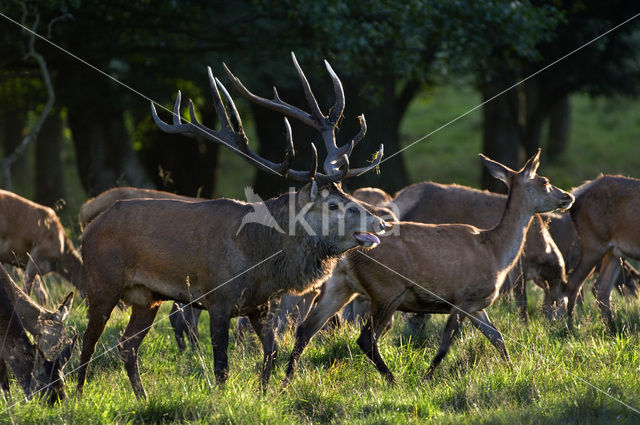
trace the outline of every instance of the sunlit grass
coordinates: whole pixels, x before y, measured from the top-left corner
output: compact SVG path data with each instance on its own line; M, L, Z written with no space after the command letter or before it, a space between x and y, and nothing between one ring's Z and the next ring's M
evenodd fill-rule
M283 390L281 384L294 337L291 331L284 336L272 381L265 395L258 392L258 377L262 353L256 337L252 335L238 342L233 329L230 344L230 379L223 388L208 385L213 379L211 350L206 312L200 322L202 357L191 350L179 353L167 320L159 320L168 314L170 305L165 303L153 328L141 346L140 361L143 380L149 395L148 402L136 401L116 350L97 358L91 365L83 398L76 398L74 373L67 378L68 400L51 408L35 402L21 403L0 414L0 423L40 424L61 423L398 423L417 422L444 423L637 423L639 415L593 387L640 409L640 354L638 350L640 327L640 303L635 299L613 295L618 333L611 334L603 324L589 294L583 308L578 312L577 329L570 333L562 321L549 323L540 315L541 292L531 288L528 308L532 322L527 326L520 323L514 304L502 299L488 310L492 320L504 335L514 368L508 369L486 338L467 323L432 381L423 381L429 363L436 350L446 316L434 316L418 334L411 334L399 315L392 330L383 339L380 350L397 378L396 386L388 386L356 345L358 328L351 325L317 336L304 353L297 376L289 387ZM98 346L96 354L115 346L128 318L129 311L116 309ZM72 313L68 326L82 332L86 324L86 309L78 302ZM68 288L50 279L54 300L61 299ZM14 381L12 387L14 402L22 399L23 394ZM72 371L79 363L78 348L67 369Z

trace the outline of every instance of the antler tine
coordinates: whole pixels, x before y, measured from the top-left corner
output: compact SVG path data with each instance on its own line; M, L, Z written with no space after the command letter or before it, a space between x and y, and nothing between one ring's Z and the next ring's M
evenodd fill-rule
M360 130L353 139L354 145L353 144L354 147L363 139L366 134L367 130L367 126L366 121L364 114L362 114L358 117L361 129Z
M349 170L343 178L347 178L359 176L379 166L382 160L384 152L384 148L383 144L381 144L376 157L373 163L367 166Z
M226 88L221 82L218 78L215 78L215 82L222 92L227 102L231 117L230 116L232 126L234 131L240 131L244 132L241 119L234 102ZM226 117L226 110L224 110L225 114ZM227 124L229 121L227 119Z
M182 92L178 91L173 111L173 125L167 124L163 120L159 118L155 106L153 102L151 102L151 107L152 117L157 126L162 130L168 133L184 133L191 137L195 136L190 130L189 125L181 122L180 114L181 100L181 93Z
M309 83L296 58L294 52L291 52L291 57L297 72L308 104L311 109L311 115L321 124L326 118L320 109L316 100L311 90Z
M291 127L287 117L284 117L285 128L286 134L287 150L285 158L283 162L284 167L285 179L288 175L288 172L294 159L295 153L292 135Z
M207 70L211 94L212 96L214 107L218 120L221 124L222 128L227 130L232 131L227 113L219 93L215 78L213 75L211 67L207 66ZM233 103L231 100L230 104L233 105Z
M235 75L231 72L224 62L223 67L227 75L236 89L248 100L254 103L283 114L290 117L301 121L307 125L320 130L320 124L315 120L313 116L306 112L283 101L277 96L277 91L274 92L274 99L270 100L256 95L250 92Z
M336 98L336 102L329 116L329 121L334 127L338 122L343 113L345 104L345 100L343 87L341 82L337 75L332 68L327 60L324 60L325 65L331 77L334 89L335 96Z
M312 153L313 154L312 159L312 166L310 172L310 179L314 179L316 176L318 164L318 155L317 150L314 143L311 143Z

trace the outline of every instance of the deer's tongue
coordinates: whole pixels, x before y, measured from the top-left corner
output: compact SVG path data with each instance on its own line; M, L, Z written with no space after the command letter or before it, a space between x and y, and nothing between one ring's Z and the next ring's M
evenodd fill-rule
M380 242L379 238L375 235L371 233L365 232L356 232L355 231L354 236L358 242L362 245L366 247L372 247L380 243Z

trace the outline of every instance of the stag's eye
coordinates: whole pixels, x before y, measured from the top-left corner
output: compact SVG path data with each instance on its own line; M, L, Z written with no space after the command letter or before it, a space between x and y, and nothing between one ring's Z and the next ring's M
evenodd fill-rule
M332 203L334 202L328 204L329 211L330 210L337 210L339 206L338 205L337 203Z

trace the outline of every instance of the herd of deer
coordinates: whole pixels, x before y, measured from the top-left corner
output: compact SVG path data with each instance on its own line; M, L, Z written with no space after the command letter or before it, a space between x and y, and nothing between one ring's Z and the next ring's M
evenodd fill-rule
M223 84L208 71L213 101L221 129L213 131L198 122L191 102L189 123L181 120L179 91L171 125L161 120L152 104L153 118L162 131L199 137L228 147L258 168L304 184L302 188L256 204L227 199L201 200L148 189L114 188L89 201L81 208L82 254L81 258L52 210L5 191L0 192L0 261L25 269L24 292L0 265L0 359L0 385L8 393L7 364L29 398L38 393L52 403L64 396L63 370L76 340L65 335L64 322L74 298L71 293L56 311L46 310L47 294L38 276L54 270L70 280L88 304L88 324L83 337L77 385L81 394L94 349L114 308L122 301L132 307L129 322L117 346L137 398L147 397L138 368L138 349L164 300L175 300L171 316L180 348L184 348L183 331L194 345L198 342L195 327L200 309L208 309L215 375L219 383L228 379L227 350L231 318L245 315L261 341L264 353L260 385L268 383L277 351L275 309L288 313L297 309L300 322L285 378L290 381L304 348L325 323L347 305L366 314L358 344L387 381L395 378L379 353L379 340L389 328L395 311L422 314L449 314L441 342L427 374L430 378L446 354L464 319L468 317L508 362L509 356L502 336L485 311L505 288L514 287L522 320L527 321L525 281L531 279L544 291L543 313L550 319L566 310L570 326L583 283L594 268L600 271L593 292L605 320L611 322L610 294L622 274L624 282L638 281L638 274L624 258L640 259L640 227L635 213L640 210L640 180L617 176L601 176L568 193L550 184L547 178L537 175L540 151L517 172L481 155L481 162L509 188L506 196L460 186L423 182L404 188L393 197L378 189L361 189L348 196L341 188L341 180L367 172L381 165L382 145L373 163L361 168L350 168L349 155L367 131L364 116L359 117L362 130L342 147L336 143L335 132L343 114L344 96L340 80L326 61L336 100L328 116L320 110L304 74L292 55L311 112L307 112L281 100L275 88L272 100L255 96L224 66L233 86L249 101L284 114L286 150L282 163L271 162L252 151L233 101ZM319 130L326 150L322 172L317 170L318 154L313 144L310 170L291 169L295 153L288 116ZM243 217L258 210L268 212L273 223L243 222ZM368 300L368 306L350 304L360 295ZM38 304L28 296L33 286Z

